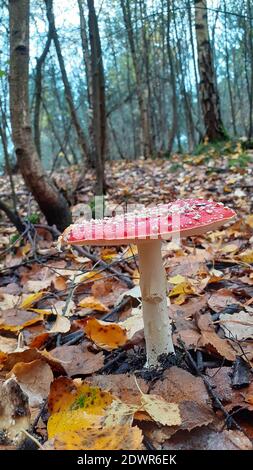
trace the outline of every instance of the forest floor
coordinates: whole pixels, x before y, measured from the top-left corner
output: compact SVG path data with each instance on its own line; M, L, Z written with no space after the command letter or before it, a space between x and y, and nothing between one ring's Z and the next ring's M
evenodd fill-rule
M253 226L253 152L242 152L241 145L232 148L222 149L222 156L217 150L208 147L198 155L174 155L172 159L109 163L106 169L107 188L106 205L111 211L129 204L167 202L179 198L203 197L220 201L235 209L238 219L221 229L207 234L182 240L180 247L169 241L163 244L163 255L167 276L176 358L167 357L162 370L149 372L144 369L145 360L142 318L140 304L138 260L135 246L125 247L81 248L78 252L68 247L59 252L54 231L49 230L23 185L19 174L15 178L20 213L31 221L26 238L20 238L11 224L2 217L0 228L0 311L0 399L2 410L0 417L0 449L31 448L62 449L217 449L241 450L253 449ZM70 201L74 218L79 215L83 204L91 203L94 179L91 171L80 183L80 169L74 167L54 174L54 180ZM8 197L10 189L7 177L0 177L1 196Z

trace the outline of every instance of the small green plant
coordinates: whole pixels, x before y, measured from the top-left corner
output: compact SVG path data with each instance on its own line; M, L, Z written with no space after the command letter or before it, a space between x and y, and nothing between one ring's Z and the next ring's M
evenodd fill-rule
M27 219L30 223L34 224L38 224L40 220L40 215L37 213L32 213L31 215L27 217Z
M172 173L176 173L177 171L182 169L184 167L179 163L174 163L170 165L169 170Z
M233 158L233 157L228 160L228 167L231 168L246 168L249 164L253 162L253 160L251 156L245 153L241 153L240 155L235 158Z
M15 234L10 237L10 244L12 245L16 243L20 236L18 233Z

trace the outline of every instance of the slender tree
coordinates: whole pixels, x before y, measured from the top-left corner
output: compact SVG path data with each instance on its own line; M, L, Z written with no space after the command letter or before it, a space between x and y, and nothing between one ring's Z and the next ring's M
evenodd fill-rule
M70 113L73 123L78 139L78 141L84 157L89 161L89 150L85 135L80 123L80 122L75 106L71 88L67 74L61 48L60 42L55 24L54 14L53 9L53 0L45 0L48 21L54 43L55 48L63 81L66 99L69 107Z
M198 61L198 66L200 79L199 90L205 129L205 136L210 141L222 140L226 138L226 134L224 128L221 117L219 94L216 86L215 73L211 47L208 29L207 6L206 0L195 0L195 26L197 43Z
M67 202L64 197L60 194L44 172L33 140L29 112L29 98L28 89L29 67L29 20L30 4L29 0L9 0L10 36L10 105L12 132L16 155L20 170L27 186L31 191L50 225L54 224L61 230L70 224L71 220L71 214Z
M88 20L89 30L89 36L91 56L91 85L92 91L91 95L92 109L93 133L95 149L95 166L97 178L95 191L97 195L101 195L105 193L105 187L104 168L106 148L106 114L105 91L105 83L103 63L101 44L97 17L94 5L94 0L87 0L89 16Z

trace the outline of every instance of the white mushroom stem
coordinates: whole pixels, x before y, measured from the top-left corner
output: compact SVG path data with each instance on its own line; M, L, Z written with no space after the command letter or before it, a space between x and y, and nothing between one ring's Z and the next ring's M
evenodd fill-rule
M161 253L161 240L151 240L138 243L138 247L140 274L140 285L142 296L145 342L146 340L147 362L146 366L151 368L160 366L158 358L162 354L174 353L174 348L172 340L172 329L168 311L166 281L166 276Z

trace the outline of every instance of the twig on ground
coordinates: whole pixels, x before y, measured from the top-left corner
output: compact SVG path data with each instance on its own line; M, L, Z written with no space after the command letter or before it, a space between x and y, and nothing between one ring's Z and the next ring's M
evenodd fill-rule
M178 344L182 347L189 362L192 367L197 374L197 375L201 377L204 383L211 398L217 407L219 409L224 413L225 419L226 424L228 427L233 424L239 431L243 432L246 437L248 437L246 433L234 419L230 413L226 410L217 394L214 391L212 386L204 374L199 370L198 366L192 357L192 356L186 347L184 342L179 338L178 340Z

